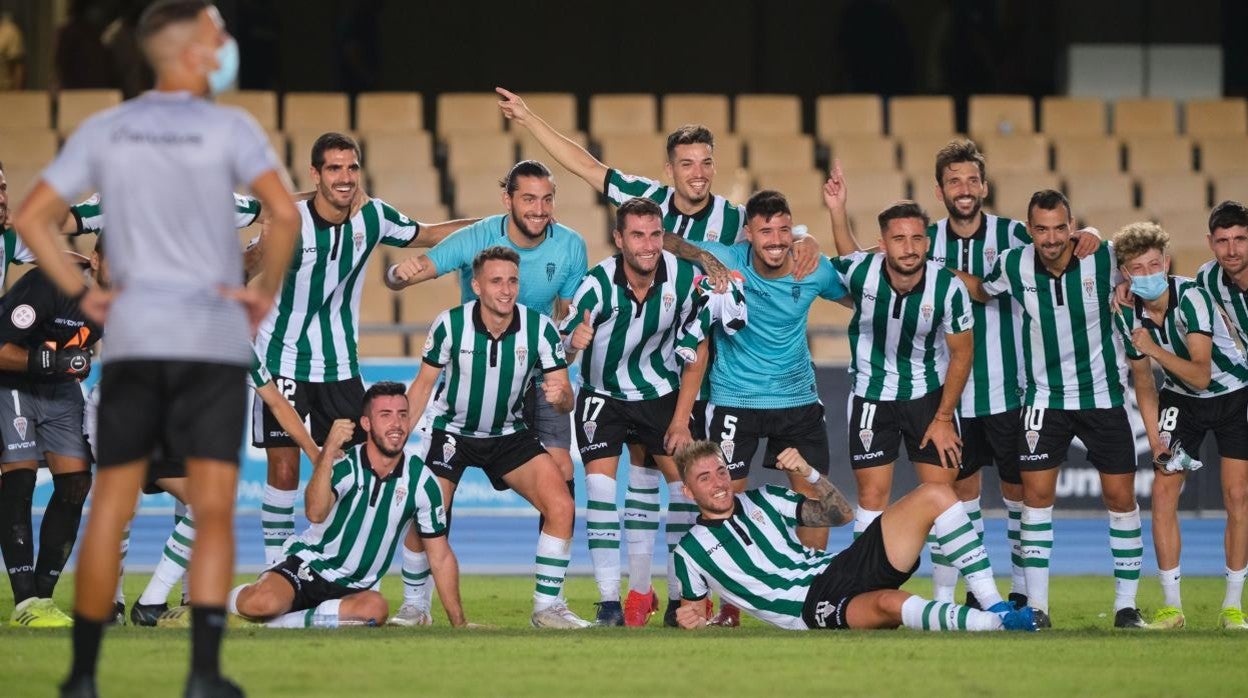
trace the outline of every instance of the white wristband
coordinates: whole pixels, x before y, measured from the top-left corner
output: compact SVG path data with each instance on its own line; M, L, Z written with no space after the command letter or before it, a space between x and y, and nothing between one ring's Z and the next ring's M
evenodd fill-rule
M806 481L811 484L817 483L822 477L820 473L812 468L808 474L805 478Z
M387 269L385 276L387 283L394 285L399 285L402 283L397 278L395 274L398 264L392 264Z

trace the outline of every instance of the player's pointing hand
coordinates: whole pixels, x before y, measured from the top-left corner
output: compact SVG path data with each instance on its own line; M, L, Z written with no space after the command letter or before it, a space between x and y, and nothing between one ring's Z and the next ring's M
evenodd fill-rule
M531 113L522 98L515 94L501 87L496 87L495 91L504 99L498 103L505 118L524 124Z

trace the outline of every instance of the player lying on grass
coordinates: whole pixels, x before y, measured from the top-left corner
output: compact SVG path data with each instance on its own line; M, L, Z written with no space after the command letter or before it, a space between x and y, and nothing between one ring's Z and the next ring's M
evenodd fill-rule
M251 620L264 622L271 627L336 627L347 624L384 625L389 610L383 595L372 589L390 566L398 542L408 521L413 519L429 556L433 577L451 625L466 624L459 599L457 562L446 538L446 512L437 482L418 455L404 451L410 429L405 385L380 381L365 392L360 423L367 440L341 454L338 450L351 439L355 425L348 419L335 420L305 492L305 513L312 526L285 546L285 560L262 574L257 582L235 588L230 594L228 610Z
M810 482L816 497L805 497L781 486L767 486L734 495L730 474L717 444L699 440L675 456L687 496L699 506L698 521L677 547L675 562L684 597L677 615L681 627L694 630L708 625L705 600L711 590L756 618L785 629L872 629L905 627L924 630L1035 630L1031 608L1017 609L1003 601L996 587L985 549L949 484L924 483L886 509L847 549L835 554L802 546L796 535L797 526L840 526L853 520L853 509L843 495L790 447L778 454L776 466ZM943 553L962 574L970 590L988 610L927 600L898 589L917 569L930 530L935 532Z

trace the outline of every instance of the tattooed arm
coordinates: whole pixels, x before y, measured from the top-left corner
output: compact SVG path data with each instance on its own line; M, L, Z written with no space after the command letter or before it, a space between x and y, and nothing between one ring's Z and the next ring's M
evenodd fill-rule
M715 291L719 293L726 292L732 279L728 268L709 250L694 244L670 232L665 232L664 237L664 250L673 254L680 258L698 265L710 279Z
M778 454L776 468L789 472L791 477L803 478L809 482L812 476L817 478L811 485L816 496L806 498L802 503L799 510L799 525L810 527L833 527L843 525L853 520L854 514L853 508L842 493L826 478L817 474L795 448L788 448Z

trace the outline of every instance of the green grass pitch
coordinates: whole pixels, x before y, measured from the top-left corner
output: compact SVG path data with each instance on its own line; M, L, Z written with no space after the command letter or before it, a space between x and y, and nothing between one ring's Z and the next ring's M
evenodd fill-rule
M1184 578L1183 587L1188 629L1166 632L1112 631L1112 579L1060 576L1051 583L1054 630L1032 634L925 633L906 631L786 633L749 620L740 628L691 632L663 628L657 615L645 629L620 628L541 632L528 627L530 578L466 576L461 586L469 619L494 629L452 630L435 606L435 627L414 629L271 630L264 628L232 628L227 635L223 669L253 696L536 696L773 695L954 697L959 696L1209 696L1241 694L1248 633L1236 635L1215 630L1223 583L1220 578ZM126 627L108 630L101 660L100 690L103 696L179 696L189 655L186 630ZM0 629L0 694L9 698L52 695L69 664L69 632L6 628ZM574 611L592 618L595 588L591 578L571 578L568 593ZM1147 616L1162 601L1155 579L1143 579L1140 600ZM68 574L58 587L57 602L69 610L74 578ZM132 574L127 580L127 598L136 599L147 577ZM382 583L393 608L401 595L396 575ZM4 584L0 613L6 624L13 604ZM917 578L907 588L923 595L930 591L930 580Z

